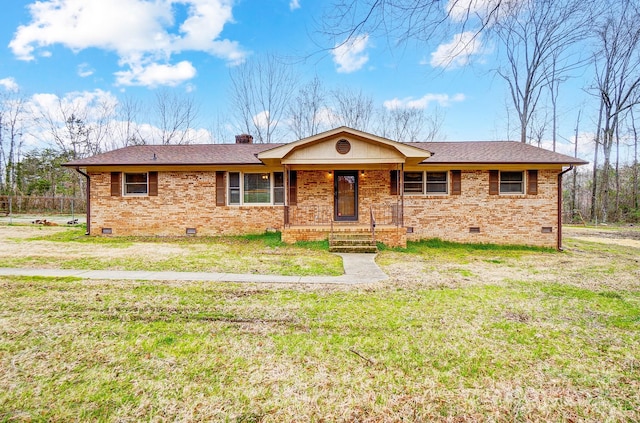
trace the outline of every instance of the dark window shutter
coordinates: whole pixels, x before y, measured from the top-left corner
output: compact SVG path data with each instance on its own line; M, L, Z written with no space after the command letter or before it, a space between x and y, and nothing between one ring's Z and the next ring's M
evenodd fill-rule
M224 176L225 172L221 171L216 171L216 206L226 206L226 197L225 199L226 190Z
M291 205L297 205L297 172L295 171L290 171L289 174L289 193L288 204Z
M492 195L498 195L499 193L499 171L497 170L490 170L489 173L489 194Z
M149 172L148 175L148 195L151 196L157 196L158 194L158 172Z
M390 173L390 195L398 195L399 174L399 170L392 170Z
M452 170L451 173L451 195L461 195L461 171L459 170Z
M111 196L120 196L121 194L121 184L120 180L121 174L120 172L111 172Z
M538 193L538 170L528 170L527 187L527 194L530 195L537 195Z

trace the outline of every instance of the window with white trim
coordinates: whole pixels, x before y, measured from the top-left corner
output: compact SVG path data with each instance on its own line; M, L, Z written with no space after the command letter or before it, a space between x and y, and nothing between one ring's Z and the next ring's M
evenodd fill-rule
M404 172L404 194L424 194L424 172Z
M500 194L524 194L524 172L520 171L500 171Z
M283 172L276 172L272 173L264 172L257 173L247 172L228 172L228 204L232 205L249 204L284 204L284 176Z
M445 172L426 172L426 194L447 194L448 180L447 174L446 170Z
M240 197L241 199L240 192L241 192L240 185L240 172L228 172L229 189L228 200L229 204L240 204Z
M148 173L124 173L123 183L124 191L123 189L124 195L148 195Z
M404 173L404 194L424 194L431 195L448 193L448 171L438 172L419 172L409 171Z
M284 204L285 195L284 184L284 172L274 172L273 175L274 184L273 203L277 205L281 205Z

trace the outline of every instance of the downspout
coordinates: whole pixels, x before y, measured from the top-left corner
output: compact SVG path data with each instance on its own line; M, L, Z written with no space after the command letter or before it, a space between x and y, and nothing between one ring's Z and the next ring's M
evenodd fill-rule
M558 225L557 248L558 251L562 251L562 191L562 178L564 174L569 172L569 171L573 170L574 166L570 165L568 169L563 171L558 174L558 208L557 206L558 214Z
M86 173L82 172L79 167L76 167L75 170L86 178L87 182L86 189L86 230L87 228L85 235L90 235L90 230L91 226L90 219L91 214L90 211L90 176Z

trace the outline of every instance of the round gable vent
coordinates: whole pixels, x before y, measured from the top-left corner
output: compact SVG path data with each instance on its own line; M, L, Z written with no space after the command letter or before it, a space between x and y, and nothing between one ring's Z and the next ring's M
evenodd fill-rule
M340 139L336 144L336 149L338 153L343 154L347 154L350 150L351 146L348 140L344 139Z

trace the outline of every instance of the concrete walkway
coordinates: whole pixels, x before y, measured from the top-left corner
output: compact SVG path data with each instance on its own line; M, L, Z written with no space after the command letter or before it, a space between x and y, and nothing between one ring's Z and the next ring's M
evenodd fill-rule
M257 283L286 283L309 284L356 284L376 282L385 280L389 277L375 264L375 254L344 253L338 255L342 257L345 274L340 276L292 276L249 274L212 273L206 272L134 271L88 270L54 269L0 268L0 276L31 276L54 277L76 277L86 279L124 280L186 281L207 281Z

